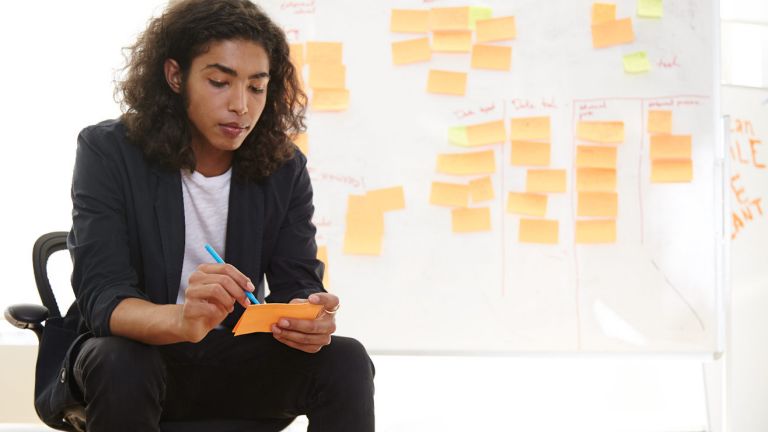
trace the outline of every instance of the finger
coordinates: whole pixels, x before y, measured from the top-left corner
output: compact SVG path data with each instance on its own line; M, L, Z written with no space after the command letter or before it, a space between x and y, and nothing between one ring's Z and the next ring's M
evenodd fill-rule
M228 294L244 307L247 307L251 304L246 295L245 292L239 284L228 275L220 274L211 274L208 278L209 281L214 281L222 286Z
M333 313L338 309L339 305L339 298L335 295L328 293L315 293L310 295L308 299L310 303L315 304L319 304L323 305L323 309L328 312Z
M227 291L224 287L217 283L202 284L198 283L189 287L185 293L186 299L201 300L221 305L225 309L231 312L235 300Z
M203 264L198 266L198 270L208 273L220 274L229 276L238 285L243 289L252 292L256 290L255 286L249 278L234 266L230 264L214 264Z
M287 318L280 318L276 324L281 330L290 330L310 334L325 334L329 335L335 332L336 329L335 320L332 316L327 316L322 318L310 320Z
M286 345L299 350L309 353L315 353L319 351L322 347L330 344L330 337L327 341L323 341L319 343L303 343L292 339L288 337L283 334L279 334L273 333L273 337L277 340Z
M297 304L308 303L308 301L307 299L295 298L288 303L291 304Z

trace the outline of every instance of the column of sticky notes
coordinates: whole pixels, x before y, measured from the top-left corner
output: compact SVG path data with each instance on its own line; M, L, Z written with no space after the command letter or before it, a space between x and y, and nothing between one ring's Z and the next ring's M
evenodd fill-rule
M628 17L616 19L616 3L593 3L591 11L591 25L592 43L594 48L605 48L617 45L629 44L635 41L632 19ZM622 55L622 60L624 71L631 74L644 73L650 71L650 63L646 51L638 51ZM642 18L662 18L663 8L662 0L637 0L637 15Z
M294 44L290 45L292 59L299 72L300 77L303 78L303 69L306 64L308 71L308 86L311 91L310 100L310 107L316 111L343 111L349 108L349 91L346 87L346 68L343 62L343 45L339 42L328 42L310 41L305 44Z
M650 136L651 183L660 183L690 182L693 176L692 159L692 142L691 135L672 135L672 111L666 110L650 110L648 114L647 131Z
M390 211L405 209L404 191L402 186L370 190L364 195L349 195L348 199L343 250L345 254L356 255L380 255L385 231L384 214Z

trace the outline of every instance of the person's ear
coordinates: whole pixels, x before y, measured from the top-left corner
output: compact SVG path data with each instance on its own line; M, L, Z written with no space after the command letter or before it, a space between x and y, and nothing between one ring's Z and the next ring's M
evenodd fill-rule
M173 91L177 94L181 92L182 79L182 75L181 70L177 61L169 58L165 60L164 65L164 74L167 82L172 91Z

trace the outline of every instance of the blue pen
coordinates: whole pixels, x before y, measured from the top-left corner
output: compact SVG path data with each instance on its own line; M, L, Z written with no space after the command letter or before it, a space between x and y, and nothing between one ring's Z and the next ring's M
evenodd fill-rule
M205 244L204 247L217 263L223 264L225 262L214 249L209 244ZM252 293L248 291L244 291L249 300L254 304L261 304Z

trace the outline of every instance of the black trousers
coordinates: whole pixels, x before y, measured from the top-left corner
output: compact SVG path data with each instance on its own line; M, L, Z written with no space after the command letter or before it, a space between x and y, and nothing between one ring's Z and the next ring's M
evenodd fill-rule
M74 377L85 398L88 432L111 431L160 431L159 423L218 419L239 420L273 419L286 425L298 415L308 415L310 432L349 431L359 432L374 431L374 366L364 347L355 339L333 336L331 344L313 355L289 347L275 340L271 334L258 333L235 337L228 330L213 330L199 344L183 343L164 346L151 346L120 337L91 338L83 344L73 367Z

